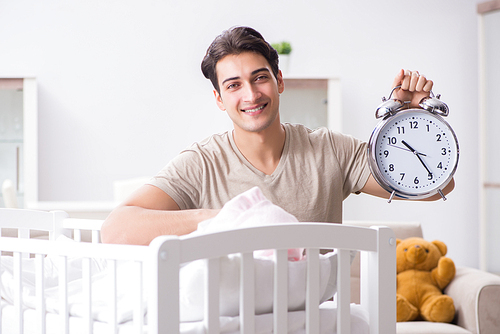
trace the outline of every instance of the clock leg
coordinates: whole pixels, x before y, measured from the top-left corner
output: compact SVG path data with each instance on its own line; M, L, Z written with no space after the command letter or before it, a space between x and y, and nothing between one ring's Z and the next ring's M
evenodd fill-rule
M388 203L391 203L394 196L396 192L397 191L393 191L390 196L388 200Z
M447 199L441 190L440 188L438 191L438 192L444 201L448 200Z

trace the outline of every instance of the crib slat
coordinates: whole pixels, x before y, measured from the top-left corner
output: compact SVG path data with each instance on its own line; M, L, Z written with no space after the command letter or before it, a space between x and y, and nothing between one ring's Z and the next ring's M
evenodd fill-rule
M253 253L242 253L241 256L240 288L240 334L250 334L255 332L255 291L254 266Z
M35 277L36 285L36 310L37 314L38 328L40 328L40 334L46 334L46 318L45 295L45 291L44 268L44 254L35 254L36 268L36 279Z
M110 260L109 263L109 267L111 274L110 300L111 309L109 322L110 322L112 329L112 333L118 333L117 316L117 286L116 288L117 282L117 271L116 260Z
M136 262L134 264L137 268L136 272L138 276L137 279L138 284L136 292L136 300L133 311L133 322L135 333L142 333L143 331L144 320L143 307L143 267L142 262Z
M86 332L92 334L93 330L92 305L91 274L90 258L82 258L82 287L84 299L83 303L84 307L84 323L86 328Z
M22 254L18 252L13 253L14 267L14 280L15 284L14 299L14 307L18 322L17 326L19 330L19 334L24 332L23 326L24 324L23 314L22 297Z
M91 237L92 243L99 243L100 241L100 231L96 230L92 230L92 235Z
M69 323L68 300L68 289L67 256L60 256L59 261L60 261L59 272L59 295L60 301L59 299L60 305L59 314L60 318L62 331L67 334L69 333Z
M18 229L18 238L25 239L29 239L30 237L30 230L28 229L27 229L22 228ZM29 254L27 253L20 253L22 254L22 258L29 258Z
M320 284L319 277L319 249L313 249L310 248L306 249L307 259L307 270L306 315L306 334L319 334L319 288Z
M77 229L73 231L73 239L77 242L81 242L81 230L79 229Z
M350 316L350 254L349 250L338 250L337 280L337 284L338 288L337 291L337 333L350 333L350 321L351 323Z
M281 334L281 333L286 334L288 331L287 327L288 323L288 249L282 249L280 250L275 250L274 254L275 258L274 285L273 320L274 333Z
M220 262L220 258L214 258L210 259L206 259L207 270L205 280L205 294L204 299L205 303L204 308L204 326L207 334L218 334L220 330L219 315L219 292Z
M3 319L2 310L1 304L0 306L0 320ZM0 292L2 289L2 283L0 278ZM0 322L0 334L2 334L2 326ZM2 260L1 251L0 253L0 269L1 267L1 258ZM0 230L0 237L1 235L1 228Z

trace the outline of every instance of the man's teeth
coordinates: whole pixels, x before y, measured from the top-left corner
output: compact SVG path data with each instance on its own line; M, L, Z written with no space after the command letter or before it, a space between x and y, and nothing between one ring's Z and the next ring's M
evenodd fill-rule
M263 105L257 108L244 110L242 111L248 113L259 111L257 110L259 110L263 109L265 105Z

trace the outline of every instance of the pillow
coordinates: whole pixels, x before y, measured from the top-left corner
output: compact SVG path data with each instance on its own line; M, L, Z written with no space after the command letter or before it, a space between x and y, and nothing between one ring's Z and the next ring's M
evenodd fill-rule
M204 315L204 293L205 287L204 282L206 267L204 260L198 260L184 266L180 271L180 322L197 321L203 320ZM239 316L239 303L240 269L241 256L236 253L220 259L220 316ZM274 260L266 257L255 257L254 261L255 275L255 314L271 313L273 309L273 302ZM298 261L288 261L288 311L305 310L306 282L306 272L307 262L305 258ZM337 251L320 256L320 303L325 301L332 297L336 291L337 271ZM351 262L354 256L356 252L351 252Z

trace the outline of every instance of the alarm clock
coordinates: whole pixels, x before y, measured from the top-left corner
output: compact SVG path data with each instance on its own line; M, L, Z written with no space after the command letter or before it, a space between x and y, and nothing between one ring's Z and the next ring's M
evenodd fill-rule
M381 119L373 131L368 144L368 154L369 166L372 174L381 187L390 193L389 204L395 196L404 199L423 199L439 193L443 200L447 200L442 191L451 180L457 168L459 156L459 147L456 135L452 128L443 118L447 116L449 112L448 106L440 100L440 95L435 96L431 91L430 96L422 99L419 104L420 108L408 108L409 102L405 102L395 99L391 99L392 93L401 86L397 86L392 90L389 99L383 98L383 102L377 109L375 115L377 119Z

